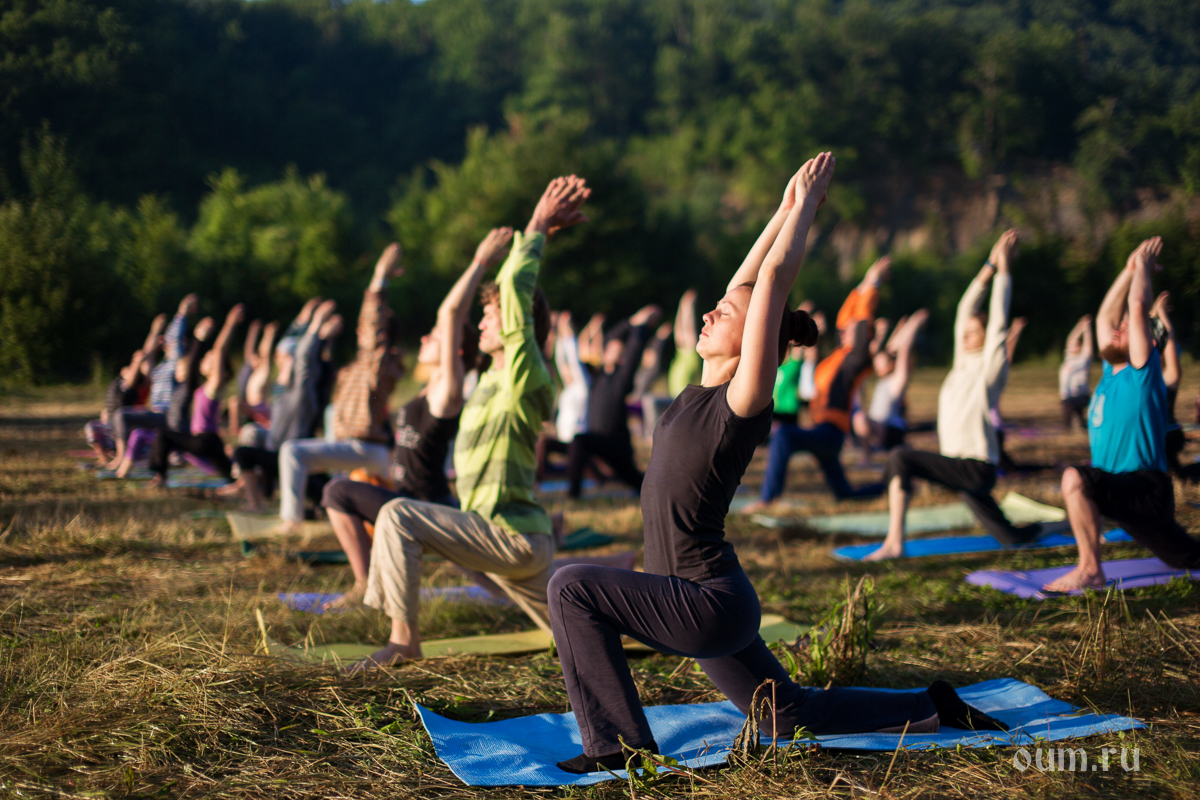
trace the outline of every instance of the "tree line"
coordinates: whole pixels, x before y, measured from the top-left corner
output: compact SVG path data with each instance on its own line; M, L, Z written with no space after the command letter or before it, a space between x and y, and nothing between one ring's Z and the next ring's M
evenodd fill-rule
M0 0L0 372L26 382L76 378L126 359L153 314L195 290L215 312L243 300L251 315L283 319L314 293L354 305L378 249L394 237L405 247L407 274L391 291L412 339L431 323L434 305L488 227L520 219L551 176L575 171L595 186L591 225L566 233L545 267L544 284L552 303L578 311L628 312L648 301L670 303L689 285L711 301L773 208L787 174L820 147L838 154L838 175L799 292L832 309L854 276L838 272L829 239L838 224L874 225L880 175L909 179L948 169L967 180L1069 173L1082 189L1081 214L1129 222L1093 226L1104 235L1064 237L1006 207L1004 215L1035 233L1017 266L1014 312L1035 318L1021 350L1032 355L1057 346L1077 315L1095 309L1108 277L1147 229L1166 236L1165 261L1182 333L1196 341L1191 303L1200 287L1200 232L1185 208L1200 185L1200 6L1183 0L1033 0L985 3L945 0L406 0ZM991 242L958 247L937 236L920 249L898 253L884 313L931 307L926 358L943 358L952 307ZM1156 220L1133 214L1148 194L1179 200Z

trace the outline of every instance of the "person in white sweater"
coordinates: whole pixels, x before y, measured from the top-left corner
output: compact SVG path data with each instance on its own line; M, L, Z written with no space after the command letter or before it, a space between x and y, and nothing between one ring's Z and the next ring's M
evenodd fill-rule
M1011 282L1010 265L1018 238L1017 230L1008 230L995 243L988 260L968 288L958 306L955 324L955 348L953 366L939 393L938 432L940 454L897 448L890 453L885 479L888 489L890 519L888 534L883 545L865 560L879 560L904 557L905 517L912 491L912 478L921 478L959 491L984 529L1001 543L1010 546L1034 541L1042 532L1043 525L1014 526L1005 516L990 493L996 481L1000 450L989 409L997 405L1008 378L1007 334ZM992 291L988 313L981 313L983 296L990 282Z

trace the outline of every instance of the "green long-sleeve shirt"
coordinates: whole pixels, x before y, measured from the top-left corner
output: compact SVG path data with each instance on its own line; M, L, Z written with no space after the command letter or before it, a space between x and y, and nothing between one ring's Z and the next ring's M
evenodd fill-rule
M550 518L535 498L535 445L543 423L553 415L554 387L536 340L531 309L545 238L541 233L530 236L516 233L510 255L497 276L502 319L501 340L504 346L505 363L486 372L463 409L454 455L458 496L463 510L472 511L518 534L551 533Z

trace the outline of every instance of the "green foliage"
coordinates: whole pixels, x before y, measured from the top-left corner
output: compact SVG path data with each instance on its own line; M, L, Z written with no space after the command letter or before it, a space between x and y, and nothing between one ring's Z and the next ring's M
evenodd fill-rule
M200 204L199 217L188 238L187 250L197 267L190 276L190 286L216 308L227 308L238 302L246 302L248 313L273 318L291 313L311 295L331 296L349 303L369 277L365 260L355 264L350 233L351 222L344 195L330 189L321 175L303 179L290 167L282 180L248 189L239 173L228 169L210 180L212 191Z
M579 312L625 313L650 301L669 305L690 284L711 304L769 215L790 172L820 147L838 153L838 175L794 299L810 297L832 312L849 285L829 245L839 224L876 229L899 193L930 191L944 177L1020 181L1069 171L1083 180L1081 208L1098 230L1148 197L1200 192L1200 6L1187 0L1037 0L1022 4L926 0L371 0L0 0L0 197L5 221L4 284L6 360L20 376L77 370L77 358L53 344L55 320L74 318L75 283L48 280L41 266L115 290L99 307L85 348L114 364L140 336L129 331L189 290L200 291L210 312L244 300L254 316L285 317L312 292L335 296L351 314L372 258L390 232L404 245L408 274L391 292L412 337L431 324L432 309L489 226L522 225L547 178L564 171L584 174L596 189L590 226L564 233L550 252L543 279L552 302ZM1170 220L1122 226L1109 242L1082 232L1070 241L1034 220L1019 220L1036 234L1019 262L1013 313L1035 317L1020 354L1054 351L1078 314L1091 311L1134 235L1166 232L1168 273L1185 340L1200 340L1185 304L1200 290L1200 234L1182 211ZM954 304L989 243L962 248L944 224L922 252L897 253L897 279L884 295L883 313L895 316L925 305L934 313L921 345L924 359L946 360ZM72 160L70 187L52 190L20 156L45 131Z
M89 233L96 211L79 191L74 174L60 142L49 135L25 146L22 158L25 177L34 194L26 200L10 200L0 205L0 374L22 383L44 381L54 373L81 376L89 369L91 356L106 345L111 345L123 308L121 287L110 270L98 258Z
M803 685L820 687L835 683L843 686L852 685L865 675L867 650L880 622L881 609L871 576L863 576L852 591L848 576L845 580L844 599L838 601L808 635L806 647L796 647L780 642L779 652L791 678Z

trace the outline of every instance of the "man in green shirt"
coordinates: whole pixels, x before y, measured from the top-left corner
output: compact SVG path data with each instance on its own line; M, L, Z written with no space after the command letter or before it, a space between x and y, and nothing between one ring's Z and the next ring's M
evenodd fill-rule
M546 589L552 570L554 547L550 518L534 497L536 441L544 422L552 417L554 387L541 353L549 328L549 312L543 298L539 315L534 298L544 242L556 231L587 220L579 209L591 193L582 179L572 176L554 179L543 195L524 233L515 235L510 255L492 285L481 287L484 316L480 324L480 349L492 357L492 364L463 408L454 457L460 509L402 498L386 504L377 517L364 604L385 611L393 620L388 644L350 670L389 665L422 656L417 622L423 553L432 552L466 569L486 574L549 635Z

